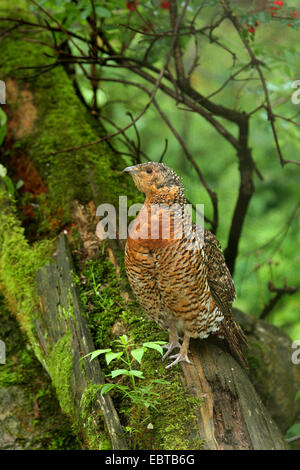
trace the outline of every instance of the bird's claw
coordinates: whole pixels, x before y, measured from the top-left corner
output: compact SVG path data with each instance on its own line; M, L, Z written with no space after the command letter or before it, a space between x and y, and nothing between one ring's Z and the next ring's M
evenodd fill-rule
M192 363L189 359L187 355L187 354L182 355L180 352L178 354L170 356L170 358L175 358L175 362L174 360L172 363L165 367L166 369L170 368L180 362L187 362L188 364L192 364Z
M175 348L180 348L181 346L181 345L178 341L176 342L169 342L168 344L161 346L165 349L167 349L166 353L163 355L162 360L163 362Z

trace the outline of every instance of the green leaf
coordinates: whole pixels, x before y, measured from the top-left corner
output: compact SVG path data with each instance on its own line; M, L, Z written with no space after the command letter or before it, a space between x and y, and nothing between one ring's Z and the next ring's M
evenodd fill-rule
M107 365L109 365L111 361L122 356L123 354L123 352L119 352L117 353L109 351L109 352L106 353L105 358Z
M110 349L99 349L101 350L96 350L93 352L92 352L90 360L91 361L97 357L102 354L104 354L110 351Z
M7 172L6 166L5 168L1 163L0 165L0 177L4 178L5 176L6 178Z
M141 361L145 351L144 348L137 348L139 349L135 349L131 351L131 355L137 360L140 365L141 363Z
M295 424L287 430L285 437L288 439L300 435L300 423L297 423Z
M7 118L5 113L0 107L0 144L1 146L5 138L7 131Z
M170 382L163 379L153 379L152 381L151 379L151 384L155 384L154 383L158 384L162 384L166 385L170 384Z
M298 392L296 394L295 401L299 399L300 399L300 390L298 390Z
M96 11L96 15L99 17L105 18L109 18L111 15L110 11L103 7L98 6L97 5L95 9Z
M82 359L87 358L85 357L91 356L90 361L91 361L96 357L100 355L108 352L112 350L110 349L99 349L101 350L96 350L90 353L89 353L81 358Z
M13 183L10 177L6 176L4 178L5 183L7 187L8 192L12 195L14 195L15 191L15 188Z
M163 345L168 343L165 341L155 341L151 342L143 343L145 344L154 344Z
M127 345L131 342L128 338L126 334L125 334L121 336L120 336L119 340L115 340L115 342L116 342L122 345L122 346Z
M120 375L124 375L128 376L129 375L129 371L126 369L120 369L112 371L111 376L113 378L114 378Z
M117 386L117 384L110 384L106 383L108 384L103 384L101 387L101 395L103 395L107 393L111 390Z
M17 190L24 186L24 182L21 178L20 181L19 179L15 186Z
M144 377L142 372L138 370L130 370L128 373L129 376L134 376L140 378L146 378Z
M258 21L264 23L270 23L271 19L271 17L269 13L269 12L262 11L258 13L257 18Z
M163 354L163 350L160 344L167 344L164 342L156 341L158 342L148 342L143 344L143 345L145 348L157 350L162 356Z

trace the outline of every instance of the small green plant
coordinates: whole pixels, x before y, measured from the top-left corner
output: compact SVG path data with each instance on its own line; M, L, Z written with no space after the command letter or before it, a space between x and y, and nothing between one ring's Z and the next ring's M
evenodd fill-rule
M23 180L19 180L15 185L11 179L7 174L7 170L6 167L1 164L0 165L0 179L3 179L4 182L10 195L12 196L14 195L16 190L20 189L23 185L24 184ZM0 107L0 146L1 146L6 136L7 132L7 117L3 110Z
M8 191L12 197L14 195L16 190L20 189L23 185L24 184L23 180L19 180L15 185L9 176L7 176L7 169L1 163L0 166L0 179L3 179Z
M0 146L1 146L6 136L7 132L7 117L5 112L0 108Z
M295 441L300 439L300 422L298 422L294 424L287 430L285 437L288 443L289 442L291 444ZM298 390L295 397L295 401L299 400L300 398L300 390Z
M124 368L119 368L111 371L107 376L111 380L119 377L123 377L125 383L106 383L100 386L102 395L108 393L113 390L119 391L123 399L130 401L135 410L134 425L125 428L133 440L133 449L136 449L138 437L144 432L146 422L148 418L146 411L151 408L157 411L157 405L159 405L159 395L153 389L156 384L166 384L170 383L162 379L151 379L147 385L143 385L139 382L145 378L141 370L136 369L135 363L141 365L143 356L147 350L157 350L162 356L163 352L162 345L166 343L162 341L144 342L140 348L135 348L131 340L124 333L119 339L114 341L118 346L117 351L112 351L112 348L95 350L83 357L90 357L91 361L101 355L105 355L105 359L108 366L114 360L119 360L124 364ZM147 429L151 429L152 423L148 423Z

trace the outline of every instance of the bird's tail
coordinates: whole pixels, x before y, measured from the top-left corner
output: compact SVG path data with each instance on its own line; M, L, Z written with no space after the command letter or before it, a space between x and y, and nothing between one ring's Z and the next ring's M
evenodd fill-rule
M233 317L231 313L229 317L229 315L225 317L222 323L223 328L222 331L224 338L227 342L230 350L232 354L237 360L241 366L247 369L249 368L247 359L244 353L243 349L248 347L247 339L243 331L239 325Z

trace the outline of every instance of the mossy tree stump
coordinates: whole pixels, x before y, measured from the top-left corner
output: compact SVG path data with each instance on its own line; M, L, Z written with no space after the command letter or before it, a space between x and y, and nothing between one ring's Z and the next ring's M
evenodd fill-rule
M287 448L281 433L265 408L245 372L228 352L212 341L192 341L191 356L193 365L183 364L184 382L188 397L190 393L203 400L198 410L197 432L206 449L283 449ZM73 266L70 253L65 236L61 234L55 255L56 261L39 271L37 279L38 291L41 300L42 322L36 322L36 330L47 358L47 345L63 341L70 336L70 345L67 340L64 344L74 352L74 361L68 371L60 371L60 364L68 361L69 352L63 347L63 358L59 358L58 351L53 357L59 372L49 371L55 382L61 377L69 378L69 387L71 384L71 401L75 402L76 409L80 409L80 392L90 383L105 383L98 364L85 359L85 375L80 371L79 358L95 349L81 312L80 305L72 279ZM111 437L117 447L124 441L120 440L121 428L111 401L108 397L100 397L101 408ZM61 403L64 403L66 391L64 388Z
M81 359L87 354L95 350L91 335L84 317L78 294L72 276L74 269L70 250L65 234L60 234L54 261L40 270L37 275L37 291L39 296L41 316L35 320L36 331L45 359L46 367L55 385L63 411L72 416L75 422L77 422L83 434L87 433L87 441L89 438L89 416L82 413L81 404L83 395L88 387L94 386L105 383L98 361L91 362L89 358ZM119 419L111 399L109 395L101 395L95 386L95 394L91 412L96 423L103 416L109 438L114 449L126 449L127 445ZM99 407L100 413L96 413Z

